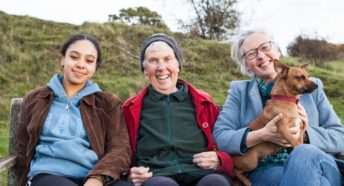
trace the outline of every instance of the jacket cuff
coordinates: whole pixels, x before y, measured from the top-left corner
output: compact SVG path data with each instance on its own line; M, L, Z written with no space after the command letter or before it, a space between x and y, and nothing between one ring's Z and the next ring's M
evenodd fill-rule
M240 144L240 152L244 154L245 153L249 150L246 144L246 140L248 132L252 131L251 130L250 128L247 128L244 133Z
M230 176L233 177L233 173L234 163L232 158L228 153L222 152L217 151L216 153L219 158L221 162L221 166L216 170L221 173L225 173L225 174Z

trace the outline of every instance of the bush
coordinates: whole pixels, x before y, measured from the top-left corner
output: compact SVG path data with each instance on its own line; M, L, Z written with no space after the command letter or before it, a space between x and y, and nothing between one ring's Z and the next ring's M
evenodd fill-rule
M336 45L329 43L324 39L316 39L318 38L313 39L303 36L299 35L301 36L296 37L295 41L288 46L287 51L288 49L288 54L293 57L298 57L302 59L302 60L306 60L311 62L318 66L324 66L324 63L328 61L338 59L342 56L344 56L344 46L338 45Z

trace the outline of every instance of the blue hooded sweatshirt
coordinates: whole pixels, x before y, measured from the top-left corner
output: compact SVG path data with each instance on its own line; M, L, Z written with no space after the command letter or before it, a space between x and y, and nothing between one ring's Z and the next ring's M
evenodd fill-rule
M41 173L45 173L79 179L83 179L94 166L98 160L98 156L96 154L91 148L80 114L80 100L85 96L101 91L97 84L88 81L83 89L76 95L69 100L62 85L63 76L59 75L55 75L47 85L54 91L54 98L47 117L45 121L44 126L40 135L39 141L36 147L36 153L31 162L29 176L29 178Z

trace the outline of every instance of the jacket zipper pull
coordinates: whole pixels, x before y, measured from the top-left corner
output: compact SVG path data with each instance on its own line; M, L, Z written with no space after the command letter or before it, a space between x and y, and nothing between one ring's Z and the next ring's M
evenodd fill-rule
M69 102L68 102L65 107L66 110L69 110L70 106L71 106Z

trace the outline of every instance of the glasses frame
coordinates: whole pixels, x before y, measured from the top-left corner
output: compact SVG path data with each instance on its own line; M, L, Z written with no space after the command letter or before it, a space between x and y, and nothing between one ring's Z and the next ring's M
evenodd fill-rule
M241 59L246 58L247 60L251 60L256 58L258 55L258 50L265 53L266 52L267 52L271 51L272 47L272 44L275 42L271 41L267 41L262 43L256 48L252 49L251 49L246 52L242 55ZM252 52L250 51L255 51L255 56L250 58L247 57L247 53ZM269 43L270 48L267 50L262 50L264 49L260 48L266 44Z

